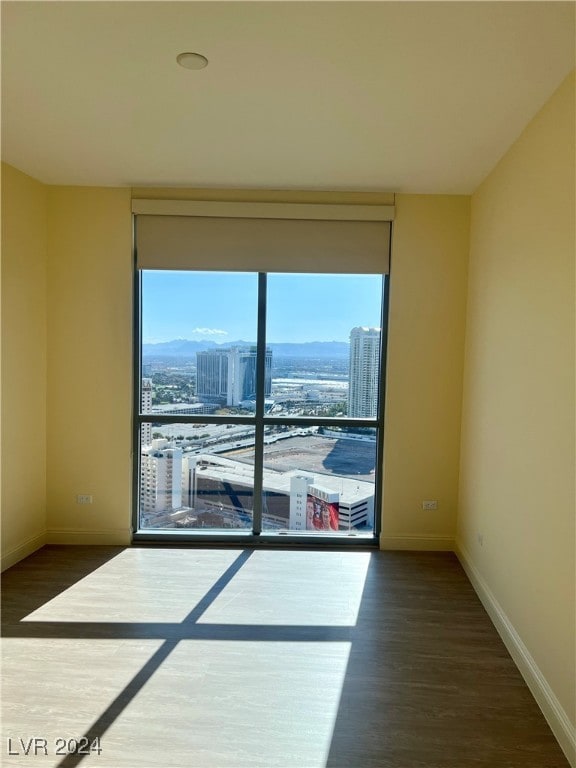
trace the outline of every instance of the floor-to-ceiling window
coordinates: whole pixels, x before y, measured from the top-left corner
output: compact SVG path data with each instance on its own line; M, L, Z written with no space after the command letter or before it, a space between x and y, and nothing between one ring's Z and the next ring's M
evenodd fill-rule
M201 538L245 540L257 538L373 541L379 531L383 429L383 393L387 306L387 272L313 271L266 271L191 269L170 259L158 269L137 262L135 389L135 530L137 538Z

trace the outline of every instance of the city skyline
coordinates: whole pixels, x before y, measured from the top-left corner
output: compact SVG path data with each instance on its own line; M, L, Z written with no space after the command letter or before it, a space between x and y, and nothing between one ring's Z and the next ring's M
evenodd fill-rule
M194 341L209 340L219 344L240 340L255 341L257 333L256 322L258 301L257 292L257 275L252 273L180 272L147 270L142 273L143 289L142 335L144 345L183 339ZM333 275L272 273L268 275L267 318L267 343L279 343L325 341L349 342L350 329L356 326L377 326L381 325L382 275Z
M150 413L150 421L141 424L140 493L139 504L141 525L145 528L250 529L253 523L256 444L254 427L224 423L220 425L182 424L154 424L153 380L145 376L142 381L142 413ZM373 526L374 482L366 474L376 459L376 432L357 434L309 426L292 428L288 425L268 427L264 433L262 524L264 530L332 532L368 531ZM256 359L255 347L203 351L197 353L196 394L193 404L176 400L169 407L175 418L194 409L216 409L223 406L245 406L244 398L252 396ZM348 414L357 417L376 417L380 328L355 327L350 330L351 347L348 380ZM284 393L278 400L273 396L269 402L289 419L290 415L302 414L301 407L323 408L332 401L334 381L318 379L321 389ZM345 404L341 401L334 406L338 416L345 417ZM267 370L271 373L272 351L267 350ZM267 394L272 394L272 380L269 376ZM371 454L367 465L366 448Z

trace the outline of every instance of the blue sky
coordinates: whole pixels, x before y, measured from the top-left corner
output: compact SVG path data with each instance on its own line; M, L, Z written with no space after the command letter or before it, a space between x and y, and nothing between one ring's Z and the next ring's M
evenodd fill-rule
M256 340L257 275L253 273L240 273L145 271L143 275L143 343L154 343L179 339L199 340L210 339L218 343L237 340L252 341ZM380 310L382 291L382 277L377 275L361 275L269 274L268 279L267 342L348 341L351 328L359 325L380 327Z

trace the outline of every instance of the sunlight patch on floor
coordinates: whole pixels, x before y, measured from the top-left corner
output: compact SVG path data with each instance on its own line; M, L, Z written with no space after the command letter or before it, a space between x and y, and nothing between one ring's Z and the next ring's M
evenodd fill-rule
M171 549L168 557L165 549L131 548L124 551L27 616L23 621L47 622L133 622L172 623L182 621L238 557L239 550Z
M312 551L265 551L256 551L199 619L199 623L258 625L323 626L352 626L356 624L371 554L366 552Z
M324 768L330 748L350 651L350 643L296 643L272 642L182 641L138 695L118 718L103 738L103 746L117 758L113 768L133 768L130 744L137 744L138 755L148 755L151 765L165 764L173 768L199 766L203 768L282 767ZM84 764L104 767L106 763L93 758Z
M2 766L31 766L41 768L56 766L62 758L55 755L57 739L80 738L90 726L110 705L162 645L162 640L85 640L58 638L3 638L2 644ZM26 740L32 737L45 738L49 744L49 754L8 756L8 738L17 746L19 737ZM19 707L13 704L24 699L27 705ZM113 765L101 759L98 765Z

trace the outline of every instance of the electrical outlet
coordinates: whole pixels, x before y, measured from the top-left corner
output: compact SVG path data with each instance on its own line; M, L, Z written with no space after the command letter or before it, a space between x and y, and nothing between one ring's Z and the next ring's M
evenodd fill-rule
M80 494L76 496L76 500L77 504L92 504L93 502L93 496L88 494Z
M478 533L477 535L477 539L479 544L481 547L483 546L484 538L482 533Z
M425 510L437 510L438 508L438 504L437 500L426 500L422 501L422 509Z

